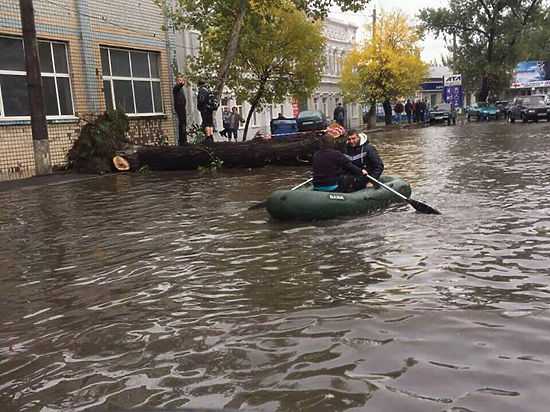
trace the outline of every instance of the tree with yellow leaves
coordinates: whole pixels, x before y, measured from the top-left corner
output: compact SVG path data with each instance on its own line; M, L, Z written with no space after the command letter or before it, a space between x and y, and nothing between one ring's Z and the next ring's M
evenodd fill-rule
M421 61L419 43L422 38L421 32L415 27L409 23L406 16L399 11L390 13L383 13L373 29L367 26L368 31L373 34L349 53L343 63L341 86L346 99L352 101L368 102L370 106L369 115L369 127L374 126L376 102L384 100L413 94L427 73L427 65Z

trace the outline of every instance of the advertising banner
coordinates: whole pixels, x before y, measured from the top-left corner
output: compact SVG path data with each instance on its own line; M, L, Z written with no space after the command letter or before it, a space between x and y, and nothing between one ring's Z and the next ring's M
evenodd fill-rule
M463 107L464 101L464 92L462 86L445 86L443 93L443 100L444 102L452 104L454 108Z
M539 61L531 60L529 61L522 61L518 63L514 70L512 80L511 88L525 88L546 87L550 87L550 61Z
M443 82L441 81L435 82L437 81L434 81L430 82L425 82L421 84L421 89L424 91L433 91L442 90L443 88Z
M444 78L443 100L444 102L452 104L454 108L463 107L464 101L464 91L462 85L462 81L461 74L454 74Z
M293 98L292 101L292 113L294 118L296 118L298 115L300 111L299 103L297 99L295 98Z
M454 74L444 78L444 86L460 86L462 85L462 81L461 74Z

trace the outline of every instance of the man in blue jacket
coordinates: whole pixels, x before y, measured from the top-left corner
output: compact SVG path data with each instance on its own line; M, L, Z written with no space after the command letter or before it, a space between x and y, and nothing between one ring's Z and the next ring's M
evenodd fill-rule
M378 180L383 172L384 168L384 164L373 145L369 144L367 135L364 133L358 133L357 130L351 129L348 133L348 137L345 152L346 157L351 160L354 165L361 169L366 169L369 175ZM363 176L354 176L352 181L348 183L351 186L351 190L359 190L365 188L368 182L368 178Z

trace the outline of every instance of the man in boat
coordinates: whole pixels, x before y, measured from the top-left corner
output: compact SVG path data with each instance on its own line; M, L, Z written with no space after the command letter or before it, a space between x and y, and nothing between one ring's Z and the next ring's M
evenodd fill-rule
M335 141L345 134L345 129L340 125L335 123L330 125L320 139L320 149L313 155L313 182L314 190L318 191L335 192L348 192L345 182L348 175L360 177L368 174L367 170L355 166L350 159L346 157L343 153L335 149Z
M360 133L354 129L349 129L345 151L345 155L356 167L367 170L369 175L378 180L383 172L384 168L384 164L373 145L369 145L367 133ZM349 176L345 183L348 187L348 191L355 191L365 188L369 180L364 176Z

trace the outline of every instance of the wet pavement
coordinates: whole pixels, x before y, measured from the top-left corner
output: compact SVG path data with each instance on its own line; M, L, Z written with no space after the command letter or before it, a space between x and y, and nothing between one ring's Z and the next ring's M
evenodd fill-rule
M550 152L550 124L477 123L374 134L370 137L385 161L387 174L399 174L413 186L413 197L441 210L442 216L420 215L405 203L365 216L310 223L280 223L271 221L264 210L246 210L276 188L291 187L310 177L308 168L266 168L254 171L228 170L212 175L192 172L115 175L60 184L0 191L0 403L2 411L104 411L134 408L224 408L269 411L546 411L550 396L546 388L550 378L550 196L547 187Z

